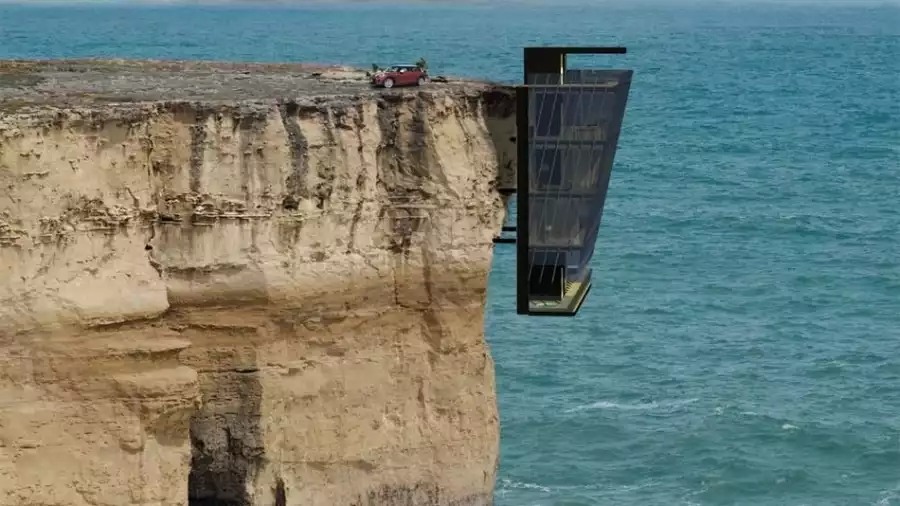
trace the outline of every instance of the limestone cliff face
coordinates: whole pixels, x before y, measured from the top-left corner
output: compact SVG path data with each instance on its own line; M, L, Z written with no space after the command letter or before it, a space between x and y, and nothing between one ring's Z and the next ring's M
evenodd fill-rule
M245 102L140 102L65 108L26 108L0 116L0 506L175 505L489 505L499 450L493 365L483 339L483 306L493 238L504 219L504 202L496 190L510 174L514 153L513 96L502 88L475 86L313 99Z

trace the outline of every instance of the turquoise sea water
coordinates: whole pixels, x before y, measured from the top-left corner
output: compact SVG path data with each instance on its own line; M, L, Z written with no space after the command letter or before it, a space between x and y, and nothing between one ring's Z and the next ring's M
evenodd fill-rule
M408 62L425 55L438 72L519 80L522 46L533 44L623 44L631 54L604 60L636 71L594 265L595 287L578 318L525 318L514 315L512 246L498 246L490 287L487 331L497 368L502 427L502 457L496 496L498 506L655 505L839 506L900 504L900 6L814 6L668 4L600 7L600 2L562 7L340 5L298 8L116 7L0 7L0 58L94 56L318 61L357 64Z

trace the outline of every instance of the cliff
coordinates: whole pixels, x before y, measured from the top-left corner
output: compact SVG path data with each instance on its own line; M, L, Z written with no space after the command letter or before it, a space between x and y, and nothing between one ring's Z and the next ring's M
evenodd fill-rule
M340 505L490 505L498 453L498 424L492 362L483 338L483 306L494 237L504 219L504 202L496 187L508 186L514 153L514 100L509 90L483 83L460 82L386 91L369 90L357 71L296 65L76 61L72 62L0 62L0 506Z

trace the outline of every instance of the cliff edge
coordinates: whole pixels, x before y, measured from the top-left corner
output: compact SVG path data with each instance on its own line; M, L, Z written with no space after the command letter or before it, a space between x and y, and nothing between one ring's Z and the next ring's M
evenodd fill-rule
M490 505L499 448L493 365L483 338L483 309L494 236L501 227L506 207L496 188L511 185L514 150L514 98L510 90L484 83L459 82L385 91L369 90L361 74L349 68L190 62L65 61L0 61L0 506L131 506L208 505L245 506Z

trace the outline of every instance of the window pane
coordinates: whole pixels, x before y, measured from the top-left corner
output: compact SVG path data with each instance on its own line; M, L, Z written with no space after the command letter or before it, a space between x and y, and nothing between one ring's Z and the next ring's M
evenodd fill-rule
M532 185L535 190L552 187L555 188L562 184L563 178L563 154L555 148L546 147L544 148L536 148L533 153L532 174Z
M534 93L534 99L530 108L534 111L535 127L535 135L541 137L554 137L560 134L562 110L562 97L554 90L536 90Z
M600 170L603 152L603 145L575 145L570 147L565 152L562 165L562 169L568 177L567 181L572 189L580 192L596 190L599 183Z
M604 126L606 121L610 119L615 106L615 97L613 93L590 89L575 89L568 93L565 99L565 126L600 127Z

